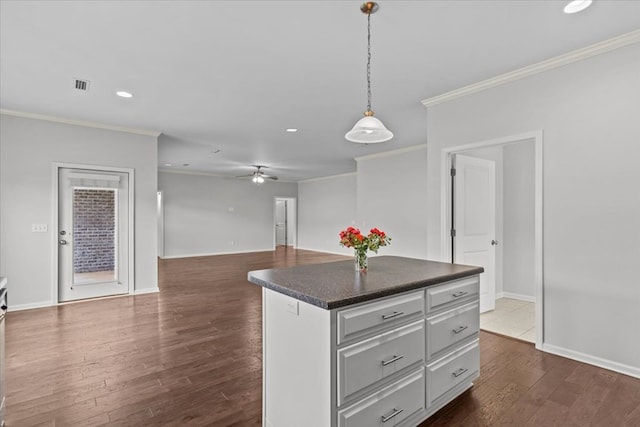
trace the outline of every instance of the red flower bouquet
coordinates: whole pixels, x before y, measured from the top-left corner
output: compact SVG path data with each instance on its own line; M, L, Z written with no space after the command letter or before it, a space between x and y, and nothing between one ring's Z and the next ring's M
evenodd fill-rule
M371 250L376 253L381 246L386 246L390 244L391 238L383 231L376 228L372 228L367 236L364 236L359 229L352 227L348 227L339 233L340 241L340 245L344 247L352 247L355 251L355 267L356 271L367 272L367 251Z

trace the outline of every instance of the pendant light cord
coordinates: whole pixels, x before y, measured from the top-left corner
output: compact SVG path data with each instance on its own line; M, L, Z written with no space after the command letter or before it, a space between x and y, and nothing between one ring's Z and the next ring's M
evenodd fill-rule
M371 111L371 100L372 96L371 89L371 70L370 72L371 66L371 26L370 22L371 18L371 13L367 14L368 23L367 30L368 34L367 39L367 72L366 70L367 76L367 94L368 96L367 111Z

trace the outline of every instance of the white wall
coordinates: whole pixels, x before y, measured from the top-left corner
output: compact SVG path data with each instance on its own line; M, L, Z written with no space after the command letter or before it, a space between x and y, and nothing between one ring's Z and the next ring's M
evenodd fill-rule
M424 259L427 257L427 195L426 191L427 177L427 145L413 147L357 159L358 163L357 201L358 225L367 232L371 227L376 227L386 232L392 239L391 245L382 249L378 255L393 255Z
M338 234L341 230L356 223L356 185L357 177L355 173L299 182L298 187L298 248L350 255L353 255L353 250L340 247Z
M436 260L440 255L440 155L442 148L540 130L544 131L544 341L543 348L640 375L640 342L626 327L640 325L640 287L638 283L638 261L640 257L640 169L636 166L640 153L640 95L640 43L626 47L438 105L429 108L428 254Z
M274 250L274 198L279 196L284 197L297 197L297 183L275 182L268 180L263 184L255 185L249 180L190 174L159 172L158 177L159 189L163 191L165 228L164 235L166 258L187 256Z
M157 179L157 138L148 136L18 117L2 114L0 118L0 275L8 277L9 302L14 309L55 304L53 298L54 280L52 276L52 233L56 232L58 226L52 223L52 162L63 162L103 166L135 168L135 292L157 289L156 197ZM48 224L48 233L31 233L31 224Z
M523 142L504 146L503 150L504 168L504 234L501 243L504 264L503 290L506 296L515 296L531 299L535 299L534 240L535 231L534 227L535 175L534 142Z

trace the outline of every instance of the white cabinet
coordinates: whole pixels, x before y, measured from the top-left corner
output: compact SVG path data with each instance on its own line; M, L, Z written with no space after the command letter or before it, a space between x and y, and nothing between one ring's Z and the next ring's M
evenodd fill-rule
M446 399L448 393L459 385L467 383L478 376L479 372L479 351L478 340L476 339L470 343L443 357L431 363L427 366L427 403L428 407L432 407L438 404L446 404L450 399Z
M426 319L427 329L427 348L426 355L427 359L431 359L443 352L449 351L453 345L454 346L472 336L475 336L479 330L479 303L477 300L459 307L455 307L443 313L431 316Z
M425 377L424 367L419 370L390 385L362 400L340 411L338 415L338 427L351 427L396 426L413 415L420 414L424 409Z
M386 332L338 350L337 364L338 368L338 404L340 405L354 396L358 392L375 383L424 362L424 348L425 336L424 319L409 325Z
M418 291L403 295L386 298L379 301L367 303L353 308L344 309L337 312L338 335L338 344L382 330L388 329L393 326L404 323L409 320L423 317L425 308L423 291Z
M478 342L479 320L479 281L477 275L333 310L325 310L263 287L263 344L264 348L263 423L264 427L327 427L416 426L471 386L479 374L479 349Z

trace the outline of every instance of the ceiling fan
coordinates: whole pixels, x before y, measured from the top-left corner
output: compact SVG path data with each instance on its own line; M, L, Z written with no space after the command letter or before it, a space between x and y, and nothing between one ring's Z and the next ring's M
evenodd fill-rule
M268 168L268 167L261 165L252 165L257 170L250 174L246 175L238 176L238 178L242 178L251 177L253 182L256 184L261 184L266 180L264 179L278 180L278 176L269 175L265 174L262 170Z

